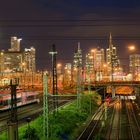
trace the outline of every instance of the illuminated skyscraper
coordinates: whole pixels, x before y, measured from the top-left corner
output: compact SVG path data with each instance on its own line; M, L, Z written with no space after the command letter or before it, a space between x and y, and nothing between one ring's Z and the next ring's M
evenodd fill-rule
M81 67L82 67L82 51L80 47L80 42L78 42L78 46L74 54L74 58L73 65L74 68Z
M74 54L73 67L73 74L72 78L73 76L73 81L76 82L77 80L77 75L80 75L81 77L82 73L82 51L80 47L80 42L78 42L78 45L76 50ZM77 74L78 73L80 74Z
M10 47L9 51L14 52L19 52L20 50L20 41L23 40L19 38L19 39L16 37L11 37L11 49Z
M1 61L2 59L1 64L1 72L18 72L22 70L21 68L22 60L23 56L21 52L17 52L3 51L3 55L1 57Z
M117 56L117 51L115 46L114 48L112 41L112 36L110 32L109 43L109 47L106 51L106 58L108 69L109 74L112 70L113 69L115 68L113 67L120 67L120 62Z
M104 49L99 49L99 47L96 51L95 55L95 59L94 62L95 60L94 64L94 68L98 71L102 71L103 70L103 66L105 62L105 56Z
M91 81L100 80L101 80L103 69L103 68L105 61L105 54L104 49L96 48L98 49L92 49L86 56L86 76L89 72L90 73Z
M138 77L139 79L140 74L139 76L140 70L140 54L133 54L132 56L131 54L129 58L130 60L129 66L130 70L131 75L132 73L133 79L133 80L137 80Z
M29 49L25 48L24 52L23 53L23 57L25 64L26 62L26 67L27 71L32 72L33 71L34 73L36 69L35 60L35 55L36 51L34 47L32 47Z
M66 63L65 67L64 68L64 84L68 86L72 83L72 67L71 63Z
M4 50L0 51L0 72L22 72L24 71L35 72L36 68L35 67L35 48L31 47L30 49L26 49L23 51L20 50L20 40L22 39L17 39L17 37L11 37L11 48L6 51Z

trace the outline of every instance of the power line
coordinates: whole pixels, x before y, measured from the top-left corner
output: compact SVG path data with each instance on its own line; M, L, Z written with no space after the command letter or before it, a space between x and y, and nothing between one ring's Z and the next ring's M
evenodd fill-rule
M98 23L94 24L20 24L22 25L17 24L11 25L13 24L1 24L0 22L0 27L7 28L17 28L22 27L31 28L40 27L38 28L53 27L57 28L59 27L63 28L66 27L99 27L114 26L140 26L140 23L110 23L112 24L107 23L97 24Z
M53 35L51 36L47 35L49 36L45 35L40 36L36 35L38 36L34 36L30 35L32 36L26 36L26 34L23 38L25 39L23 40L53 40L51 41L56 40L100 40L98 41L103 40L108 41L108 36L93 36L95 35L91 36L92 35L88 36L89 35L85 36L81 36L77 35L78 36L73 35L61 36L62 35L58 36L54 35L53 37ZM113 40L140 40L140 35L134 36L136 35L131 36L133 35L129 36L115 36L114 35ZM10 36L3 36L1 37L0 38L2 40L6 40L8 39L9 41Z
M86 22L84 21L88 22L99 21L99 22L106 21L113 21L117 22L115 21L119 22L117 21L132 22L139 22L140 20L140 19L136 18L124 18L126 19L122 18L124 19L120 18L104 18L100 19L102 18L98 19L100 18L92 19L78 19L78 16L77 19L0 19L0 22L23 22L21 23L26 22Z
M123 19L115 18L113 19L48 19L50 20L42 19L35 19L31 20L27 19L21 19L5 20L0 20L0 26L3 27L12 27L16 28L21 27L55 27L61 27L78 26L86 26L84 27L89 26L89 27L96 26L136 26L140 25L140 19L130 18L132 19Z

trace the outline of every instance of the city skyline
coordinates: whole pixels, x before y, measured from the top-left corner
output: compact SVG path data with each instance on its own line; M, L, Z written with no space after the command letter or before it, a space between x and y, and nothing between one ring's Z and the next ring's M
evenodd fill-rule
M105 52L103 52L104 58L104 63L109 64L108 67L111 63L111 59L115 59L118 61L115 61L114 66L116 65L116 66L120 67L120 66L128 70L124 70L128 72L129 72L129 67L130 55L135 54L139 55L137 46L134 45L136 44L131 44L127 46L126 45L126 50L129 52L127 58L123 57L120 56L119 48L115 46L118 46L113 44L115 44L112 36L111 31L110 33L106 42L107 42L107 46L106 47L102 46L99 46L89 47L87 50L81 49L81 42L77 42L72 51L71 58L65 59L60 59L58 58L58 54L61 53L56 47L57 55L57 63L61 63L61 65L65 66L65 64L69 63L73 63L73 64L73 68L75 64L73 62L74 60L74 58L73 57L77 50L77 48L80 48L81 50L81 54L83 57L81 58L83 62L82 65L82 66L86 65L86 55L88 55L88 52L96 49L97 50L99 51L101 49L105 50ZM10 48L7 48L7 50L2 49L1 52L2 53L9 53L13 52L20 53L25 51L29 51L31 50L26 48L28 47L26 46L23 47L21 44L22 38L12 37L11 38L11 43ZM50 56L48 62L49 60L50 65L43 69L39 69L36 64L36 62L34 62L36 68L38 69L35 70L46 70L50 71L51 69L51 58ZM37 53L36 51L35 57L36 61L38 59L36 55ZM131 50L131 47L135 47L135 50ZM33 47L35 46L30 46L30 48L34 48L35 50L37 49ZM49 46L51 48L53 44ZM114 58L111 58L111 54L112 56ZM17 44L14 44L16 43L17 41ZM65 50L62 51L65 52ZM95 62L98 63L98 62L99 61ZM15 39L15 43L14 42ZM20 63L22 63L21 61ZM49 52L48 53L49 55ZM47 64L47 61L46 62Z
M5 140L16 140L20 139L37 140L78 140L101 139L112 140L116 139L131 140L140 138L140 46L140 0L23 0L5 0L0 2L0 119L0 139Z
M130 53L127 49L127 45L133 44L137 46L137 53L139 50L138 45L140 44L139 37L140 39L139 28L140 22L138 18L140 14L140 1L124 0L123 2L120 0L114 1L110 0L106 1L105 0L99 1L98 0L92 1L83 1L85 0L77 1L72 0L70 1L65 1L63 0L58 2L54 0L55 1L36 0L34 1L32 0L24 2L19 2L18 0L10 1L5 1L1 2L0 9L0 49L7 49L10 45L9 40L11 36L16 36L22 39L21 44L23 48L33 46L36 48L37 56L37 69L45 69L51 66L51 59L48 53L51 49L52 44L55 44L58 52L57 59L65 63L72 61L73 53L77 46L77 42L81 42L81 48L83 51L83 55L93 47L108 48L108 39L110 31L113 37L113 44L117 47L120 57L124 63L128 61L128 56Z

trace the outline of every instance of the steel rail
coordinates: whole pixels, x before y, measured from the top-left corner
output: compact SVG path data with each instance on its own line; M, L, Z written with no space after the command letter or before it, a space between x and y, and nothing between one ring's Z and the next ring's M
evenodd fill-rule
M113 107L113 112L111 117L111 121L109 122L111 122L108 129L110 131L106 131L110 133L107 133L106 139L109 140L111 135L113 123L114 118L115 114L115 103Z
M91 139L92 136L96 127L100 121L101 117L102 117L104 112L103 113L104 109L103 111L103 105L99 107L99 108L95 113L90 121L86 127L78 137L77 140L87 140ZM98 116L98 120L97 121L93 120ZM103 112L100 112L101 111ZM100 113L102 114L99 114Z
M120 130L121 126L121 121L120 123L121 119L121 110L120 108L119 110L119 116L118 120L118 124L117 128L118 126L117 131L117 136L116 140L119 140L120 138L120 132L121 128ZM120 101L120 107L121 109L121 99Z
M137 118L134 111L133 105L131 103L132 110L131 111L135 122L138 130L140 134L140 126L138 122Z
M132 140L135 140L133 130L131 124L131 118L130 120L131 116L130 118L130 113L127 107L128 107L126 100L125 102L127 115L129 126L131 137Z
M37 110L36 113L31 114L31 110L25 110L28 111L26 113L29 113L30 111L30 115L29 115L25 117L18 117L19 119L18 118L19 125L21 120L22 122L24 120L25 123L25 118L30 117L35 119L38 115L39 114L43 112L43 108L40 108L38 112ZM73 98L69 97L70 100L68 102L67 100L65 101L59 102L59 107L60 107L69 102L72 100L75 100ZM0 132L7 130L7 123L6 125L0 126ZM53 111L53 106L51 106L53 104L50 104L50 112L51 111ZM5 120L9 119L9 117L5 117L4 120L1 121L7 121ZM20 114L23 114L26 112L22 113L22 112L19 114L17 114L21 116ZM32 110L36 110L34 108ZM9 115L8 113L7 116Z

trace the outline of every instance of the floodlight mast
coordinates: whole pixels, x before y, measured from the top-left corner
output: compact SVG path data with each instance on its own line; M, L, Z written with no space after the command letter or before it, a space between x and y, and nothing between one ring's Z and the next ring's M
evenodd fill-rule
M52 47L52 51L48 53L52 55L52 72L53 80L52 89L53 95L58 95L57 82L57 73L56 62L56 58L57 52L55 46L55 44L53 44ZM54 96L53 99L54 112L57 111L58 105L58 103L57 96Z

